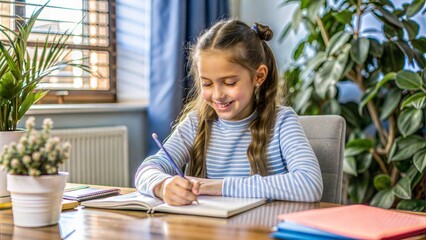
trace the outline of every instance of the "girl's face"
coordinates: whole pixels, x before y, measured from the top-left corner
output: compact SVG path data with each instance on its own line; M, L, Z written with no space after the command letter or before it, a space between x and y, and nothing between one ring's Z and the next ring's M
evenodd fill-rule
M249 71L245 68L238 64L230 62L224 55L216 52L212 52L199 54L198 69L200 78L201 94L208 105L212 107L221 119L235 121L243 119L249 116L254 110L254 90L265 80L267 73L267 67L263 64L257 69L256 76L251 76Z

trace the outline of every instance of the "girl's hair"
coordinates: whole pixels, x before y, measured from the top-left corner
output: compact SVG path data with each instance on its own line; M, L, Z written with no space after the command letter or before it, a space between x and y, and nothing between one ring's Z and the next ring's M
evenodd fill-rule
M201 82L198 75L197 63L201 52L206 52L211 50L223 52L230 62L236 63L247 69L252 77L254 77L259 66L262 64L266 65L268 69L268 74L264 82L255 91L255 108L258 114L256 118L251 121L250 126L252 138L247 150L247 154L250 164L252 174L268 175L267 160L267 149L271 136L275 120L277 102L278 76L277 68L275 58L272 51L265 41L271 40L273 33L269 27L256 23L251 28L243 22L237 20L219 21L207 31L199 36L196 43L190 47L189 58L190 73L193 78L194 83L189 96L191 100L186 104L180 116L179 122L183 121L189 112L196 110L199 122L198 123L197 134L190 152L190 159L187 171L187 174L198 177L206 177L206 154L210 139L212 122L218 117L214 110L206 103L201 94Z

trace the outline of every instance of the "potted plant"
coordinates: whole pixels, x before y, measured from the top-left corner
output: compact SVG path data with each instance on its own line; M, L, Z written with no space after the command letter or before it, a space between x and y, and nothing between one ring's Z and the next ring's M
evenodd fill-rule
M283 39L292 29L296 30L303 25L308 32L307 36L297 46L293 56L297 63L285 71L284 78L290 85L291 99L293 107L301 114L340 114L346 119L348 126L348 134L345 152L344 170L347 176L346 189L351 203L364 203L385 208L395 207L399 209L421 211L425 209L426 130L425 125L426 93L426 37L419 35L419 24L416 20L417 16L425 13L425 0L414 0L399 7L395 6L392 1L373 1L349 0L335 2L325 1L289 1L284 3L296 2L301 3L295 12L293 22L284 28ZM342 101L345 89L343 85L351 87L345 93L358 92L360 97Z
M13 142L5 146L0 157L0 167L4 170L8 172L7 179L7 188L11 192L14 224L18 226L29 227L37 227L55 224L58 222L61 210L61 201L68 173L63 172L59 172L59 165L70 158L70 142L61 142L59 138L51 136L51 130L53 126L52 120L48 118L43 121L42 131L35 130L35 117L29 117L26 122L26 131L17 143Z
M35 11L27 21L21 21L17 22L17 29L13 30L4 26L0 26L0 34L3 38L0 42L0 149L6 144L12 141L16 141L23 134L22 130L17 132L17 124L31 106L46 95L47 91L36 89L42 79L54 71L69 66L78 67L86 71L90 71L88 66L76 63L72 60L66 60L70 52L67 48L65 44L70 36L66 31L64 34L47 34L46 38L33 47L32 53L28 49L28 39L32 31L34 25L40 14L46 5L44 5ZM0 197L7 195L6 186L6 174L0 170Z

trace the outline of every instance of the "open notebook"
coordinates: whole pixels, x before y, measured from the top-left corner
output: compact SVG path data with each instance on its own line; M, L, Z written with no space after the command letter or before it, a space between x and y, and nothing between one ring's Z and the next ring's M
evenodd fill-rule
M87 201L81 203L82 206L100 208L130 210L142 210L150 212L148 213L159 212L163 212L181 214L206 216L223 218L227 218L261 205L267 202L267 199L239 198L216 196L199 196L198 200L200 204L193 203L192 205L180 206L171 206L158 199L142 195L136 191L132 193L106 198Z

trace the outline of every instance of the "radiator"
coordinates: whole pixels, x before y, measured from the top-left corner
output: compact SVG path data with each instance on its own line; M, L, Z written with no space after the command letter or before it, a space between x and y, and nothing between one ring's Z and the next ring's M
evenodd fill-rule
M70 159L64 163L60 170L69 172L68 182L101 185L124 187L129 187L128 152L128 134L126 126L113 126L111 127L88 128L68 129L56 129L52 130L52 135L60 137L62 140L71 142L71 150Z

